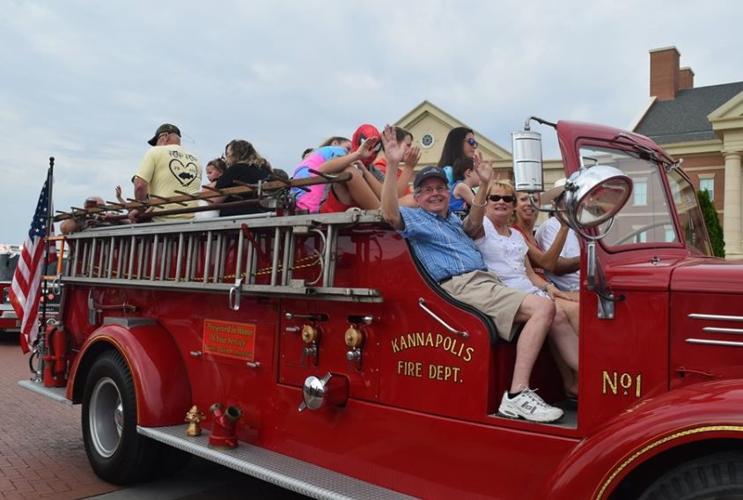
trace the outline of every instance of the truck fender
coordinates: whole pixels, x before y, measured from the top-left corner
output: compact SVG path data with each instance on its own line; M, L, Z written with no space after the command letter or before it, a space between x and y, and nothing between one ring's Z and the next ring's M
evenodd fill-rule
M551 478L545 484L545 490L540 497L554 499L588 498L603 500L607 498L628 474L654 456L686 444L714 439L734 439L743 441L743 416L740 411L743 404L743 379L701 383L674 390L657 397L647 399L626 410L583 441L562 461Z
M122 321L121 324L105 324L96 330L89 336L72 366L69 380L73 381L67 387L67 398L78 404L82 401L88 370L98 355L107 350L112 349L119 351L126 361L133 378L137 401L137 424L144 426L161 426L181 424L191 404L191 389L184 361L171 334L158 323L148 321L139 323Z

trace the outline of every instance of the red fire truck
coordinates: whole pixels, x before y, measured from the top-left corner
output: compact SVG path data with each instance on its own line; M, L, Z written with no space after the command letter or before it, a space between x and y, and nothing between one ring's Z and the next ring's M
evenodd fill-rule
M541 354L531 380L544 399L565 409L564 419L551 425L499 417L496 410L513 368L515 345L500 341L489 318L447 296L425 272L404 240L387 226L376 211L302 215L281 209L266 215L92 228L65 237L69 257L54 286L62 289L62 316L46 327L39 379L20 382L29 389L82 407L84 444L94 472L107 481L124 484L171 472L193 454L313 497L378 498L408 496L431 498L690 498L743 495L743 327L743 266L711 257L709 240L691 182L677 163L647 137L603 126L538 120L556 130L568 180L556 208L582 237L579 402L574 408L565 404L559 375L548 353ZM540 140L528 127L514 136L515 179L518 189L535 192L542 188ZM278 180L256 188L264 198L283 191Z
M9 296L13 274L19 257L19 248L8 245L3 245L4 248L0 249L0 334L8 333L17 334L20 330L20 323L14 310L9 300Z

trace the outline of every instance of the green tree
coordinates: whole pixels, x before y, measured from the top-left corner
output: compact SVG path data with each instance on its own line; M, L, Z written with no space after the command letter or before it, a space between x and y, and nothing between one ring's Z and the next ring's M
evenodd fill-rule
M715 256L721 257L725 257L725 247L723 231L717 213L711 200L708 192L706 189L698 192L698 198L712 246L712 249Z

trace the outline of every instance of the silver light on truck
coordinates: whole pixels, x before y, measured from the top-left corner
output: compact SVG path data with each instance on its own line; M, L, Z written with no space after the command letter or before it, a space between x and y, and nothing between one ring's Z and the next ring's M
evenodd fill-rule
M564 198L562 203L566 211L576 224L584 229L594 228L602 224L616 215L626 203L632 191L632 180L617 168L605 165L595 165L580 170L571 175L566 184Z
M535 193L544 191L541 133L525 130L512 133L513 168L515 189L520 192Z

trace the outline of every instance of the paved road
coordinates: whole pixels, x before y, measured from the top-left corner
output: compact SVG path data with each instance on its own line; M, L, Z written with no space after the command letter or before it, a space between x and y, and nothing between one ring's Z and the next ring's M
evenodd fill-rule
M27 358L21 354L17 335L0 334L0 499L68 499L91 498L103 500L175 500L267 498L299 499L303 497L212 463L194 458L185 469L171 478L123 489L98 479L89 466L83 447L80 426L80 406L64 405L28 391L18 386L17 381L28 377Z

